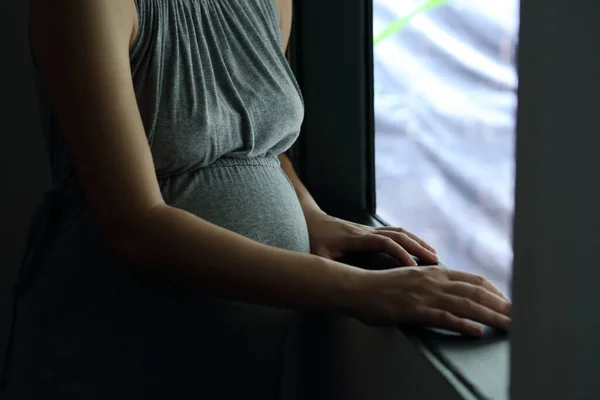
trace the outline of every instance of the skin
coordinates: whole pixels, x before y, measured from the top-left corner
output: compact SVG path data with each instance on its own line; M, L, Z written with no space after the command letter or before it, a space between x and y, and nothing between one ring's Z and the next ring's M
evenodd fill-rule
M279 11L280 27L282 42L284 45L284 50L286 50L288 45L292 27L293 5L293 0L274 0L275 3Z
M435 258L433 249L415 236L399 228L373 229L331 217L321 211L296 175L287 157L281 155L282 167L292 181L306 216L314 254L301 254L264 245L210 223L190 213L166 204L160 191L149 146L137 105L130 68L129 49L137 30L137 14L134 2L119 0L87 0L83 2L68 0L30 0L31 41L34 55L91 210L108 244L133 267L180 281L208 293L244 301L298 309L329 310L346 314L375 325L423 324L476 335L483 331L468 319L503 328L509 325L510 303L483 277L436 267L411 267L380 271L367 271L334 261L341 254L355 249L385 251L402 261L409 252ZM287 40L291 23L291 1L277 0L282 20L282 34Z

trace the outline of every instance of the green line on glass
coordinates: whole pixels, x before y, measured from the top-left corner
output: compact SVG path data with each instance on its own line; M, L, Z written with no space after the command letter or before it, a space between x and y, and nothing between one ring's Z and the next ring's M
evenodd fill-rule
M417 15L421 14L428 11L447 3L448 0L426 0L409 12L407 15L397 19L390 23L380 34L375 37L373 41L373 45L375 46L384 40L393 35L397 33L409 23L411 19Z

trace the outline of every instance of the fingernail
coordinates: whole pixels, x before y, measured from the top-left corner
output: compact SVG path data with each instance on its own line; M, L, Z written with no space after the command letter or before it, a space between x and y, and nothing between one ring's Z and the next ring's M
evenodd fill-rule
M483 336L485 332L483 327L482 326L478 326L474 328L475 336Z

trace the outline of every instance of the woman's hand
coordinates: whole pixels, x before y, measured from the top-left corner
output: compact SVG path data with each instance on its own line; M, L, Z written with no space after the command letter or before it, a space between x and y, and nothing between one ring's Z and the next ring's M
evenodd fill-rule
M311 213L305 213L310 237L311 253L329 259L337 259L350 252L363 251L371 251L384 252L395 258L401 264L407 266L414 266L418 265L410 255L418 257L427 263L436 264L438 259L436 250L417 236L401 228L395 227L388 227L374 228L332 217L319 210Z
M488 281L482 277L464 272L450 270L440 267L419 267L399 268L382 271L365 271L360 280L359 289L352 300L348 314L369 325L397 325L402 324L426 326L450 330L470 335L480 336L484 333L482 327L472 321L498 328L507 329L510 322L511 303L503 294Z
M359 290L350 297L348 314L370 325L395 325L402 324L435 327L477 336L483 335L482 324L507 330L510 321L511 302L487 280L480 276L436 266L428 267L417 267L411 255L433 264L438 262L437 253L432 247L415 235L400 228L389 227L373 228L332 217L319 210L307 215L312 253L325 258L334 260L352 251L382 251L392 256L402 264L412 268L398 268L381 271L364 271L358 281Z

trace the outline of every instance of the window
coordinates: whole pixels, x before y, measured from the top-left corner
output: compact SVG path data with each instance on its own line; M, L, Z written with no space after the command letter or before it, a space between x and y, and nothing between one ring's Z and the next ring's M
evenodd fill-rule
M546 0L521 1L519 16L515 0L498 2L450 0L419 9L407 24L396 23L388 36L373 47L373 40L391 23L420 5L404 0L345 0L342 8L339 2L296 1L296 72L304 94L306 108L305 121L297 149L302 180L325 211L343 217L378 215L389 222L409 227L440 247L441 240L430 234L424 220L410 222L411 215L391 213L391 207L403 200L396 193L386 198L381 192L392 178L383 183L382 162L388 162L393 173L406 175L407 158L418 156L432 164L429 170L441 175L454 192L472 194L458 184L477 182L495 196L464 196L474 205L496 205L493 199L505 199L512 214L512 149L487 153L508 159L509 178L503 189L474 175L490 170L495 165L471 162L482 151L467 151L465 141L450 140L478 131L483 146L486 131L494 139L503 131L513 138L508 145L516 148L516 177L514 231L514 318L509 338L473 340L397 330L397 335L358 334L346 341L354 347L335 365L343 365L343 385L364 381L376 397L445 398L476 398L503 399L511 399L550 398L598 398L599 386L595 367L599 350L600 325L593 323L599 277L589 252L598 247L600 191L595 190L599 141L596 136L600 59L596 50L600 27L597 21L599 3ZM400 111L414 113L422 139L437 139L437 152L468 166L448 172L441 163L434 164L421 153L398 150L387 159L382 158L384 127L395 127L400 141L409 142ZM421 61L420 74L428 71L425 61L439 69L430 73L439 95L417 102L407 95L405 71L410 65L410 59ZM519 47L519 102L517 132L500 130L499 115L514 116L516 83L514 47ZM498 267L496 277L491 272L494 264L476 263L490 268L480 271L506 289L511 272ZM476 226L462 207L449 211L458 225ZM450 267L466 269L466 265L453 265L452 256L460 253L460 246L452 244L450 251L440 248L445 261ZM510 228L493 223L489 229L509 247ZM458 83L467 97L461 109L449 93L456 94ZM513 85L500 86L502 75L493 71L507 70ZM376 345L390 358L375 362ZM433 64L433 56L445 49L446 57ZM326 335L336 347L341 341L327 330ZM356 364L345 357L360 350ZM458 390L443 389L444 382L451 382ZM456 48L467 52L468 57L458 58ZM394 67L380 67L389 57ZM435 395L425 395L427 389L440 389ZM434 369L426 373L424 358ZM432 93L427 85L417 94ZM411 136L413 147L424 146ZM478 124L466 125L467 116ZM427 51L426 42L438 44ZM365 359L372 367L366 372ZM517 22L520 30L516 44ZM476 238L485 232L472 233Z
M437 248L443 263L450 267L484 275L506 293L510 290L512 251L511 231L514 202L514 158L517 93L517 78L515 58L518 33L518 0L489 1L467 0L373 0L373 11L376 207L377 215L387 223L404 227L419 235Z

